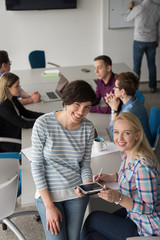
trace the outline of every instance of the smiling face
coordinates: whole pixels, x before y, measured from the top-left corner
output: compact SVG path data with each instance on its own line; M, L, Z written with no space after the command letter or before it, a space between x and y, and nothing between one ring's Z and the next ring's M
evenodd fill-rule
M10 87L8 87L8 91L11 97L15 96L19 96L21 87L20 86L20 81L18 80Z
M110 65L106 66L103 60L96 60L94 63L95 72L97 76L98 79L101 79L105 81L105 80L108 76L109 75L111 74L111 67Z
M118 119L114 124L113 137L114 135L114 141L117 146L119 150L119 151L124 152L129 156L132 152L133 148L134 147L136 142L140 137L140 132L136 132L134 127L131 124L131 123L126 120L124 120Z
M75 124L80 124L83 118L87 115L90 110L91 104L91 102L84 102L82 103L76 102L70 105L66 105L66 108L68 120L72 120L70 121Z

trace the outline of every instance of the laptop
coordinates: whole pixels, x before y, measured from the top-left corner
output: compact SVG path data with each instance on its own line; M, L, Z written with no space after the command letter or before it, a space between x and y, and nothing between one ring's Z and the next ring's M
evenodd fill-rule
M60 101L61 101L62 93L64 89L64 88L68 83L69 81L64 77L65 76L61 74L60 78L59 80L55 91L48 91L46 92L44 97L42 97L42 101L45 102Z

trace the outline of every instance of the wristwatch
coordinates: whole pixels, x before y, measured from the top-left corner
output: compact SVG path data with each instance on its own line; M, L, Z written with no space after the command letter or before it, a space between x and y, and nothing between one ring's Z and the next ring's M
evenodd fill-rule
M111 114L118 113L118 111L113 109L111 109Z

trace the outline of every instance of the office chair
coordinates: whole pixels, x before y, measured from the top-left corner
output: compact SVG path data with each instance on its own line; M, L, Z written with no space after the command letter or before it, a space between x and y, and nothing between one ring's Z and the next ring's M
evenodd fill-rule
M157 138L160 133L159 134L160 128L160 109L155 107L151 107L150 112L149 121L149 125L153 140L153 146L154 148L157 140Z
M137 89L135 95L143 104L145 100L145 99L142 93L138 90Z
M33 68L44 68L46 67L45 52L42 50L36 50L32 51L29 55L29 61L32 69ZM49 62L47 62L47 63L52 65L56 67L60 67L59 65Z
M0 224L1 224L10 228L14 233L17 237L17 238L21 240L25 240L26 239L24 236L16 226L11 220L12 218L28 214L37 214L37 211L27 211L15 212L17 196L18 185L19 181L19 153L14 153L11 152L7 153L0 153L0 205Z

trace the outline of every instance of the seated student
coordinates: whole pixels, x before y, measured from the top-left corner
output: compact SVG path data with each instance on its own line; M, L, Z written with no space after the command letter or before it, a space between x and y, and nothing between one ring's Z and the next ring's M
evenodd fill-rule
M95 58L94 61L95 72L98 78L96 90L96 103L93 105L96 105L96 106L92 106L90 109L90 112L103 113L110 113L111 111L110 107L108 104L105 106L97 106L97 104L99 104L102 97L103 98L105 102L105 98L106 94L112 92L115 82L115 76L113 72L112 71L112 63L111 59L108 56L102 55Z
M42 115L44 113L41 113L30 111L24 108L17 98L17 96L19 96L20 89L20 84L19 77L12 73L8 72L6 72L1 76L0 81L0 135L1 137L5 137L21 139L21 129L24 128L32 128L36 118ZM0 152L18 152L21 150L21 146L17 144L13 143L10 143L0 142Z
M122 112L130 112L136 115L139 119L142 125L143 129L150 144L152 146L153 142L152 137L149 126L149 121L147 112L143 104L138 98L134 96L139 84L139 80L138 76L131 72L123 72L125 73L116 74L115 76L116 82L115 80L114 93L106 94L106 101L112 109L111 112L110 130L112 137L113 135L113 124L114 120L119 113ZM119 105L121 104L121 100L123 104L120 110L119 109Z
M39 102L40 100L40 95L38 91L35 91L31 94L30 95L27 91L26 93L21 87L20 92L20 93L18 97L21 103L21 104L25 105L26 104ZM11 61L9 60L8 53L6 51L0 50L0 76L5 72L9 72L10 70Z
M106 190L99 192L98 196L108 202L121 205L122 208L113 213L98 211L93 212L89 215L84 224L80 240L110 240L115 239L120 240L124 240L128 237L139 236L160 236L160 166L157 159L148 143L139 120L133 113L121 113L116 118L114 122L114 141L121 153L122 159L121 165L118 173L108 174L103 174L99 177L98 173L95 177L95 181L105 185ZM120 191L108 188L106 182L118 182L119 183Z

